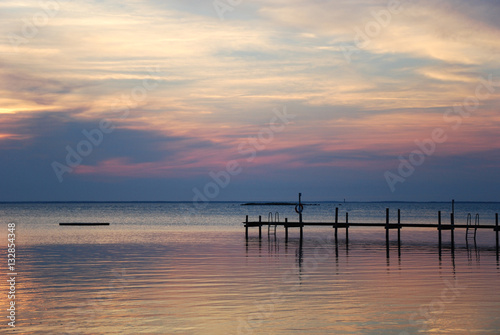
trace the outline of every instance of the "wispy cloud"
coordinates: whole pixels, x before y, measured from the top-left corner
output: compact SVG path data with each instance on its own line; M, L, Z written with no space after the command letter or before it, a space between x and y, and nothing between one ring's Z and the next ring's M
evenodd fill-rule
M49 161L60 159L66 145L77 142L82 130L105 118L113 122L119 130L75 171L75 178L116 175L133 178L151 177L202 176L238 155L237 144L252 136L267 122L272 108L285 104L298 116L289 132L283 133L246 168L248 173L293 169L350 167L370 172L389 165L392 158L411 149L414 139L427 137L429 130L443 125L442 113L473 93L478 78L487 74L500 75L497 58L500 51L500 8L495 1L402 1L403 9L368 43L354 53L351 64L346 62L341 46L354 45L357 31L376 19L374 14L387 9L388 1L255 1L242 3L221 22L211 2L187 1L60 1L57 13L28 41L13 48L8 34L22 35L25 22L42 9L36 1L2 1L0 33L0 150L8 150L15 165L21 155L43 157ZM480 107L455 136L442 146L436 158L477 154L479 158L497 147L499 94L492 94ZM156 76L163 84L148 94L148 100L133 106L125 120L113 108L134 87L149 77L151 68L163 69ZM483 164L491 165L486 156Z

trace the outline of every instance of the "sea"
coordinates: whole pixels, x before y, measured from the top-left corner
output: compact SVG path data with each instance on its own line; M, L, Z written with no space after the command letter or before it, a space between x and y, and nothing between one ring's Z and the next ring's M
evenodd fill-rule
M461 229L455 230L455 244L452 249L450 231L443 231L441 253L438 247L438 231L434 228L402 228L401 247L397 245L397 230L390 230L390 251L386 253L385 230L381 227L350 227L347 242L344 229L339 229L337 244L332 227L304 227L302 241L298 228L290 228L287 241L283 226L262 229L261 240L257 228L250 228L247 240L243 223L248 215L250 220L298 221L298 216L293 205L245 204L241 202L217 202L201 204L186 202L76 203L0 203L0 250L2 259L0 288L1 334L382 334L386 335L431 334L500 334L500 267L496 249L496 233L491 229L479 229L475 238ZM453 209L451 202L413 203L400 202L354 203L321 202L305 205L302 215L305 222L333 222L336 208L342 223L349 214L349 222L384 223L388 207L391 223L396 221L399 208L402 223L437 223L439 210L444 224L450 222L450 214L453 210L456 224L466 224L469 212L474 223L477 217L480 225L495 224L495 214L500 212L500 203L456 202ZM59 226L60 222L107 222L110 226ZM7 262L15 253L15 264Z

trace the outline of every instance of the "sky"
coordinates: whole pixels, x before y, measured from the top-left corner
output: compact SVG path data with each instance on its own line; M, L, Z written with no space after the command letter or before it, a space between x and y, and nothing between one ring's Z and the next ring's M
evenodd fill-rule
M295 200L300 191L305 201L449 201L500 201L500 62L500 5L499 1L432 0L348 1L308 0L166 0L71 0L13 1L0 2L0 201L193 201L198 204L213 201L254 201Z

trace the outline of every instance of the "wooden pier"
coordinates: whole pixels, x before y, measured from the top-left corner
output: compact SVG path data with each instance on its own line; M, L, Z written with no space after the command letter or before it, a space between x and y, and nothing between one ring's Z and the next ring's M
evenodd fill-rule
M438 241L439 253L441 256L442 244L442 231L449 230L451 239L451 251L454 252L455 244L455 229L466 229L466 242L469 237L469 230L473 230L475 243L476 233L478 229L495 231L496 237L496 254L498 260L499 254L499 232L498 213L495 214L495 224L483 224L479 225L479 219L473 226L469 219L467 224L455 224L454 213L450 213L450 223L443 223L441 210L437 215L437 223L401 223L401 212L398 208L397 215L397 223L390 223L389 208L386 208L386 218L385 222L375 223L349 222L349 216L346 212L345 222L339 222L339 211L338 206L335 210L335 222L304 222L302 219L302 211L303 207L300 202L300 194L299 196L299 205L295 206L299 216L299 222L290 222L286 217L284 222L268 221L269 222L262 221L262 216L259 216L259 221L249 221L248 214L244 222L245 236L248 241L249 235L249 228L254 227L259 228L259 239L262 239L262 227L267 225L269 233L269 226L282 226L285 230L285 242L288 242L289 228L300 228L300 241L302 245L304 227L316 226L331 227L334 229L334 234L335 244L338 245L338 229L345 229L345 240L347 245L349 240L349 227L380 227L385 229L387 258L389 255L390 230L397 230L398 251L400 254L401 244L401 229L406 228L435 228L438 232Z

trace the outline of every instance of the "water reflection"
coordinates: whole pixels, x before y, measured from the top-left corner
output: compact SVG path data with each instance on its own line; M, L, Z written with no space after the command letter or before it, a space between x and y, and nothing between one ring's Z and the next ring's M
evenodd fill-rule
M271 234L273 235L268 235L268 251L269 255L272 255L279 256L279 240L276 234Z
M22 310L20 324L23 334L57 333L62 334L164 334L168 333L217 334L257 333L298 334L313 332L331 333L374 334L426 333L473 334L495 333L497 329L500 294L490 288L500 284L500 274L494 248L468 249L460 246L453 254L449 245L444 249L440 260L435 243L402 245L400 257L385 258L385 239L359 239L352 235L348 245L341 239L335 244L332 234L308 232L304 239L290 238L287 243L280 234L246 240L241 232L208 232L200 230L180 233L156 232L156 243L149 243L149 236L140 243L85 244L39 245L22 248L22 277L20 295ZM472 311L475 318L465 318Z
M476 242L474 239L474 243L467 243L466 246L469 263L472 264L473 259L473 257L478 264L480 260L480 255L479 250L477 246Z

